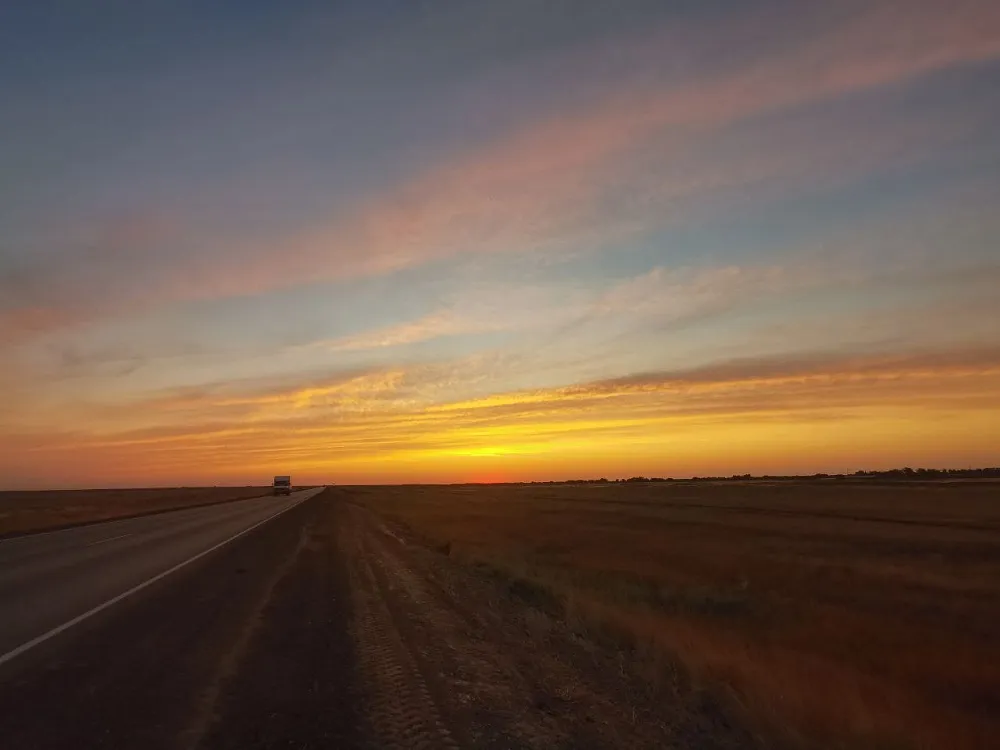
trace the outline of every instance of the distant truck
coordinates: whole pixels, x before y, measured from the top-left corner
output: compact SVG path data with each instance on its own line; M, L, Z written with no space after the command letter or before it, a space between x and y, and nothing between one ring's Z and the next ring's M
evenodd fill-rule
M291 483L290 476L275 476L273 483L273 495L289 495L291 492Z

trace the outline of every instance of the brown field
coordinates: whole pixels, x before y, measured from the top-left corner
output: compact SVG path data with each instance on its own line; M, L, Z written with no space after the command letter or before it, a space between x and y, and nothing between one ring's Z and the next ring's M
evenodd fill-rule
M351 498L404 525L443 553L511 580L509 590L566 619L588 636L620 648L655 681L680 665L693 684L713 691L742 720L781 745L865 748L986 749L1000 732L1000 482L846 482L767 482L351 488Z
M269 487L209 487L203 488L100 489L82 490L26 491L0 491L0 536L11 534L30 532L149 513L260 496L270 492Z

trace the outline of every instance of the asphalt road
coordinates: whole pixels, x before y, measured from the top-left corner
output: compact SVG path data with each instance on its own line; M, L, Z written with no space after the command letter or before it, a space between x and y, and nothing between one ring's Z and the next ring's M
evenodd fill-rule
M6 748L195 748L227 704L225 686L273 602L277 583L300 563L307 534L324 506L320 488L279 498L267 497L111 522L0 541L0 746ZM282 604L291 623L312 607L332 607L337 596L330 595ZM308 644L317 658L300 660L303 669L319 668L325 644ZM223 724L237 726L254 723L241 711ZM339 612L323 611L323 619L340 621ZM340 638L325 648L346 648ZM266 679L250 679L267 690Z
M93 610L267 519L320 492L312 488L283 498L271 496L85 526L0 541L0 664L18 657L30 644Z

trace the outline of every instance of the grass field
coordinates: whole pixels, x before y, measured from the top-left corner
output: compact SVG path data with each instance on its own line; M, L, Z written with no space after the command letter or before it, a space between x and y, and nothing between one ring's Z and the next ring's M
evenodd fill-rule
M269 493L269 487L210 487L202 488L105 489L40 491L0 491L0 535L37 531L140 514L259 496Z
M903 483L846 481L351 488L351 498L405 524L445 554L510 577L512 588L567 617L592 636L626 648L654 680L680 664L690 679L716 693L756 728L792 745L870 748L933 748L961 750L991 747L1000 729L1000 482Z

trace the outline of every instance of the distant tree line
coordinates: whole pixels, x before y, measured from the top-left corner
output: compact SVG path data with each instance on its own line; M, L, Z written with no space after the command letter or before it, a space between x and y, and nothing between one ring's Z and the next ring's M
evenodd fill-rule
M1000 478L1000 467L957 469L936 469L903 467L905 468L882 471L866 471L860 470L854 473L853 476L864 477L876 477L898 479L924 479L947 478Z
M653 477L635 476L627 478L610 480L604 477L597 479L574 479L563 481L536 481L529 484L602 484L643 483L685 481L716 481L777 480L846 480L852 478L874 478L894 480L973 479L1000 479L1000 467L956 469L910 468L906 467L888 470L859 470L850 474L837 474L819 473L808 475L767 475L737 474L729 476L696 476L683 480L670 477Z
M610 479L606 478L592 479L577 479L563 480L535 481L529 483L531 484L605 484L628 483L670 482L675 481L674 478L648 477L637 476L624 479Z

